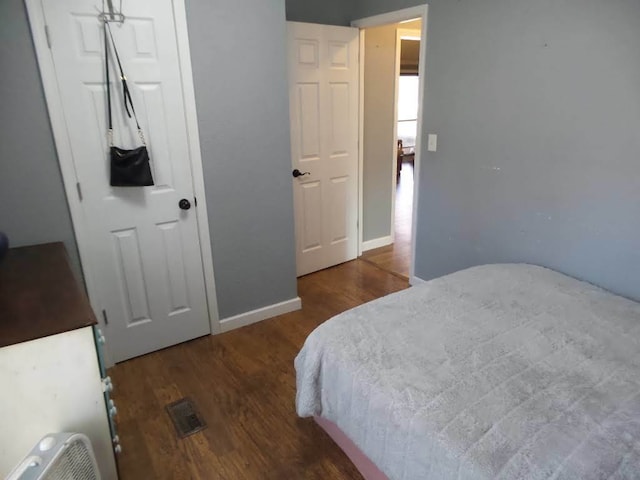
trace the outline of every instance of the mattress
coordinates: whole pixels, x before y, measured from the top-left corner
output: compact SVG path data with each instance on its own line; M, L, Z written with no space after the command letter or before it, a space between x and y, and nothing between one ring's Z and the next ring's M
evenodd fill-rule
M475 266L352 309L322 324L309 336L295 361L297 376L296 408L300 417L319 416L334 423L391 479L640 479L640 305L548 269L521 264Z

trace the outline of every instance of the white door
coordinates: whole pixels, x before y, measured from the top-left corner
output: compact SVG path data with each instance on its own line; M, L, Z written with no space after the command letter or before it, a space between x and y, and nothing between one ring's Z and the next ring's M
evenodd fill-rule
M81 192L83 221L90 245L88 258L93 289L92 305L108 322L105 332L113 362L117 362L210 333L202 263L194 202L192 174L174 18L171 0L128 0L122 4L126 18L123 24L112 23L112 30L149 150L155 187L110 187L107 151L103 25L97 16L104 3L100 0L43 0L43 10L48 30L57 84L75 171ZM125 116L119 78L112 56L110 72L114 121L114 144L124 148L132 148L139 145L134 122ZM190 210L181 210L178 205L183 197L193 205Z
M296 241L297 275L303 275L357 258L357 220L358 124L358 62L359 32L356 28L289 22L288 27L291 140L293 169L308 173L293 179Z

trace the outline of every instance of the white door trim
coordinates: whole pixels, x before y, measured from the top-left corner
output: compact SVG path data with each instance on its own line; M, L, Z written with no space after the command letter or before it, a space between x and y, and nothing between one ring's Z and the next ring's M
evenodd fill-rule
M219 316L213 264L213 258L209 228L205 186L200 143L197 112L187 24L185 0L173 0L173 6L180 63L181 78L183 90L187 131L190 153L192 177L195 197L200 200L196 209L202 261L211 332L213 334L221 333L221 328Z
M351 26L362 29L402 22L409 20L421 18L423 21L422 33L425 33L424 23L426 22L427 16L428 5L424 4L381 14L358 19L351 22Z
M98 298L96 286L92 280L89 243L89 237L78 190L78 182L56 77L54 65L45 29L44 9L41 0L25 0L47 106L68 204L70 211L88 295L92 305L99 305L92 300ZM217 333L221 331L218 312L206 202L195 100L187 28L185 0L172 0L177 35L179 60L183 90L194 194L198 200L197 219L210 324L212 333ZM114 364L109 355L107 343L104 359L108 366ZM100 325L104 326L102 316L93 308Z
M364 214L363 197L364 181L363 183L364 160L364 99L365 63L365 30L360 27L359 36L359 82L358 127L358 218L357 222L358 228L358 236L357 257L359 257L366 251L364 243L363 230L363 218Z
M402 22L413 19L421 18L422 24L419 65L419 99L414 164L414 187L412 221L411 244L410 279L415 276L415 255L417 218L421 154L423 116L426 81L425 77L426 69L426 53L428 22L428 4L417 6L351 21L351 26L359 28L361 32L360 39L362 47L364 43L364 29L379 26ZM364 132L363 126L364 120L364 81L360 82L360 98L359 159L359 227L360 233L359 254L362 253L363 188L362 183L364 158L363 154ZM360 53L360 66L361 78L364 74L364 47ZM395 189L392 189L392 197L395 197ZM393 219L390 231L393 232Z

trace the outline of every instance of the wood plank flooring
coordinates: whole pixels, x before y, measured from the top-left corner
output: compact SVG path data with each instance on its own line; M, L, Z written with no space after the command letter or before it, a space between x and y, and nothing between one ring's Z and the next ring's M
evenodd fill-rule
M295 413L295 376L293 361L307 336L315 327L338 313L371 300L408 287L407 282L364 261L357 260L299 278L298 288L304 309L217 336L208 336L119 364L109 371L115 386L114 396L118 409L117 421L123 451L118 458L121 480L188 479L319 479L361 479L360 475L345 455L311 419L299 419ZM164 408L167 404L186 396L194 400L209 428L184 439L179 439Z
M405 162L402 168L396 191L396 200L394 226L395 236L393 244L364 252L361 259L373 264L387 271L408 280L411 260L411 238L414 178L413 164Z

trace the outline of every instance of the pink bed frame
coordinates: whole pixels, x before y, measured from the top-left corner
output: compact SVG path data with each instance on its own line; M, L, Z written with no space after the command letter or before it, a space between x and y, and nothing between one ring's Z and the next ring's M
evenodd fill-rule
M314 416L315 421L334 441L344 452L363 476L365 480L390 480L354 443L339 427L332 422L318 416Z

